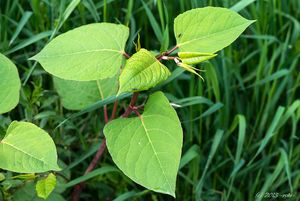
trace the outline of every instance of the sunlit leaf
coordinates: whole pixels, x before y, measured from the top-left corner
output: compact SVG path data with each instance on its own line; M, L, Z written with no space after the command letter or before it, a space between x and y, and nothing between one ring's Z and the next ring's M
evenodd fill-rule
M51 170L59 171L60 169L57 164L57 154L55 145L51 137L43 130L35 125L31 123L25 122L20 122L14 121L10 125L4 138L0 142L0 168L3 169L15 172L26 173L32 173L45 172Z
M167 79L167 77L171 74L167 67L166 67L155 58L150 52L145 49L141 49L127 60L126 64L120 76L119 80L120 84L120 88L118 93L126 92L139 91L146 90L150 88Z
M124 59L123 55L126 41L130 32L126 26L107 23L95 23L76 28L61 35L52 40L49 44L45 46L43 50L32 58L40 63L46 71L55 76L60 78L69 80L86 81L102 79L115 76L119 70Z
M16 66L6 57L4 55L0 54L0 114L5 113L11 110L18 104L19 100L19 93L21 85Z
M185 12L177 17L174 22L174 30L178 48L179 46L179 51L188 52L201 52L214 53L226 47L232 43L248 26L254 22L253 20L248 20L242 17L237 13L228 9L224 8L216 7L207 7L203 8L199 8L190 10Z
M117 165L124 173L126 175L134 181L143 186L154 191L171 195L175 197L175 191L176 177L179 165L181 153L183 135L181 125L176 113L169 103L167 99L162 92L156 92L150 96L145 106L143 114L138 117L132 118L122 118L112 121L105 126L104 131L107 141L107 147L114 161Z

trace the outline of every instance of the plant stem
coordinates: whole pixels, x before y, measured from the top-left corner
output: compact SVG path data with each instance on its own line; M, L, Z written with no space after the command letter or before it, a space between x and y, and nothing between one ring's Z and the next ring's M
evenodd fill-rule
M131 57L125 52L123 52L123 56L128 59Z
M135 92L132 97L129 105L126 110L121 116L124 117L128 117L132 111L132 108L135 104L137 100L139 93L137 92Z
M179 46L175 46L166 52L164 52L156 56L157 59L160 60L161 60L163 56L167 56L174 52L178 47Z
M105 137L102 141L100 146L93 159L86 170L84 174L86 174L90 172L96 167L98 162L103 154L106 148L106 140ZM76 185L73 190L71 198L72 201L79 201L80 197L80 194L85 186L85 183L83 182ZM132 97L130 103L125 112L123 115L120 116L124 117L128 117L132 111L132 109L134 106L137 100L139 93L137 92L135 92ZM108 115L107 108L108 107L104 106L104 114L105 124L114 119L116 115L118 103L118 101L115 101L113 108L113 109L110 120L109 118L108 120Z
M108 117L107 107L105 104L104 109L104 118L106 124L109 120Z
M92 161L89 165L85 172L85 174L89 173L90 172L96 167L97 163L103 154L104 150L105 152L106 146L106 140L105 137L102 141L100 146L97 152Z
M114 119L116 115L118 104L118 102L117 99L114 103L113 109L110 119L110 121Z

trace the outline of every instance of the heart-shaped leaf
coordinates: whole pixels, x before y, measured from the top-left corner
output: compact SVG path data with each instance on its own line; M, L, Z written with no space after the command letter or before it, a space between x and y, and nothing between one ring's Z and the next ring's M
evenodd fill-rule
M145 49L141 49L127 60L126 64L121 74L119 79L120 87L118 93L126 92L139 91L146 90L150 88L167 79L170 74L170 72L167 67L166 67L155 58L150 52Z
M124 173L126 175L134 181L143 186L154 191L171 195L175 197L175 193L176 177L180 161L183 136L181 125L175 110L171 106L162 92L156 92L150 96L145 106L144 112L141 116L133 118L122 118L114 120L107 124L104 129L104 133L107 141L107 146L113 160Z
M54 39L39 53L32 58L40 63L46 71L60 78L69 80L86 81L104 79L116 75L119 70L124 59L123 55L125 44L129 35L129 31L126 26L107 23L96 23L79 27L60 35Z
M11 110L18 104L19 100L19 93L21 85L16 66L6 57L4 55L0 54L0 114L5 113Z
M214 53L224 48L232 43L248 26L254 22L253 20L248 20L244 18L237 13L228 9L224 8L216 7L207 7L203 8L199 8L190 10L185 12L177 17L174 22L174 30L178 48L179 46L179 51L190 52L199 52Z
M55 77L53 77L54 84L56 89L62 100L62 103L65 108L72 110L79 110L83 109L100 100L105 100L103 99L110 97L108 96L116 95L118 87L118 73L115 77L92 81L80 81L66 80Z
M59 171L60 169L57 164L57 154L55 145L51 137L43 130L35 125L31 123L25 122L21 122L14 121L10 125L4 138L0 142L0 168L15 172L26 173L34 173L45 172L51 170Z

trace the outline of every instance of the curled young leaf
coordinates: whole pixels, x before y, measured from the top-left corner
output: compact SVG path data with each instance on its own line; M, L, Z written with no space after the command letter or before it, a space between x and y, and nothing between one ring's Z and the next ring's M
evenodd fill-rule
M177 62L177 65L185 70L186 70L196 75L202 79L204 81L203 77L196 71L202 71L198 69L185 63L183 63L179 62L178 64Z
M148 50L144 49L140 49L140 50L127 60L126 64L124 68L121 73L119 80L120 86L118 94L125 92L139 91L146 90L150 88L167 79L170 74L171 74L167 67L158 61Z
M217 54L209 53L190 52L179 52L178 55L182 63L189 64L197 64L210 59L211 59L218 55Z

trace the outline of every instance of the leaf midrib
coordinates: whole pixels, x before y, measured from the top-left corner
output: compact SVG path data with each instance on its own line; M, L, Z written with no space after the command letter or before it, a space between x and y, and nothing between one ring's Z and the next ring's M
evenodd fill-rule
M39 58L51 58L56 57L71 56L73 55L84 54L98 52L102 52L106 51L111 52L116 52L120 54L122 54L122 50L106 49L101 49L97 50L93 50L85 51L80 51L71 53L61 54L53 55L49 55L39 56L39 54L36 56L32 57L32 59Z
M51 164L47 163L44 161L38 158L37 158L34 156L21 149L20 149L12 144L9 143L4 140L2 140L1 142L0 140L0 145L3 144L1 145L5 145L9 146L18 151L35 159L36 160L37 160L43 163L43 164L48 166L49 167L55 167Z
M237 28L246 24L250 24L254 22L251 20L237 26L231 27L231 28L216 32L212 34L207 35L197 38L190 40L187 41L176 45L179 47L190 43L191 43L197 40L202 40L208 38L215 36L213 35L222 34L224 32L230 31L231 30L235 28Z
M157 160L159 164L159 166L164 176L165 180L167 183L169 187L169 190L172 191L172 188L169 181L163 168L160 160L158 157L157 153L150 138L148 131L144 123L144 120L142 115L140 116L139 117L141 121L142 126L146 134L148 140L154 153L155 157Z
M160 65L161 64L158 60L154 59L156 60L153 60L153 62L145 68L140 71L136 72L133 76L132 75L130 79L126 81L126 82L123 86L122 88L127 88L124 86L127 86L130 82L131 80L135 78L138 74L142 74L141 73L149 68L150 68L154 65L156 64Z

